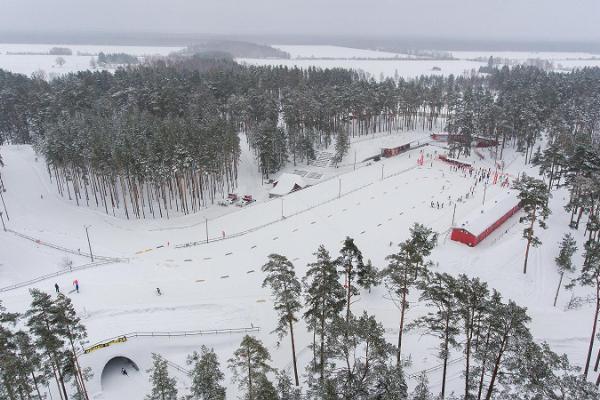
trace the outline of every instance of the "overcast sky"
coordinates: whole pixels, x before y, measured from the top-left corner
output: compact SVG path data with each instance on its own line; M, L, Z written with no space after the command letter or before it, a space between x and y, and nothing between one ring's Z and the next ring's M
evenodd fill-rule
M28 31L59 32L72 31L191 33L226 34L293 34L375 36L381 35L465 38L469 39L580 40L591 41L600 40L600 0L0 0L0 31Z

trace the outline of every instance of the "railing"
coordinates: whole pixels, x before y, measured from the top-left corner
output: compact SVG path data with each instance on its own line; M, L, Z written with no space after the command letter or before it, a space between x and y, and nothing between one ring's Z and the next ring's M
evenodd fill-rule
M78 251L60 246L52 243L46 242L34 237L29 236L13 230L7 228L6 231L12 233L17 236L31 241L37 244L52 248L57 250L75 255L82 255L80 256L90 257L89 253ZM118 260L117 258L113 258L105 256L95 255L94 256L95 259L108 261L111 260Z
M163 331L141 332L132 332L123 334L102 340L86 347L91 348L124 337L128 339L132 338L147 337L177 337L198 336L202 336L226 334L232 334L245 333L260 332L260 327L251 327L203 330L183 331ZM84 353L84 348L78 352L78 356Z
M110 259L82 265L59 271L53 273L40 276L27 281L17 283L6 287L0 288L0 293L1 293L32 285L39 282L59 276L67 274L75 271L79 271L94 268L99 266L106 265L121 261L125 261L128 259Z

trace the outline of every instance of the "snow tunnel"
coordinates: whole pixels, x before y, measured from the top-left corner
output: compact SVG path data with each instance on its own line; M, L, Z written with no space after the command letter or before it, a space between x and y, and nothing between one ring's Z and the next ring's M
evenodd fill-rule
M115 356L108 361L102 371L101 376L101 386L104 393L112 393L122 395L126 395L128 390L135 389L138 385L132 385L133 381L137 381L143 379L142 375L139 368L136 363L127 357L123 356ZM127 374L122 373L124 369Z

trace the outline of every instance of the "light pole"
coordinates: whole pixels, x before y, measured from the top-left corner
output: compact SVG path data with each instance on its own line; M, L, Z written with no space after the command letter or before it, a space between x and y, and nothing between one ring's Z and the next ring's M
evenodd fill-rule
M208 230L208 220L206 216L205 219L205 225L206 239L206 243L210 242L209 241Z
M338 198L342 197L341 196L341 178L338 178L339 185L338 186Z
M281 219L282 219L286 218L284 216L284 199L285 198L281 197Z
M485 182L484 185L484 190L483 201L482 205L486 204L485 203L487 188L487 182Z
M385 179L384 178L384 165L382 162L381 167L382 167L381 170L381 180Z
M88 244L91 260L93 263L94 261L94 259L92 251L90 239L89 234L89 227L91 227L90 225L86 225L83 227L85 227Z
M3 213L4 212L0 211L0 220L2 223L3 230L6 231L6 228L3 217Z

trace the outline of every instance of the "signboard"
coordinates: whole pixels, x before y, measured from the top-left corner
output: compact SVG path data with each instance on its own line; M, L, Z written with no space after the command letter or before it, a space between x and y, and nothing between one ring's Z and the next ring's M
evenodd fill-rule
M124 335L123 337L117 338L107 342L98 344L93 346L86 349L84 349L84 354L87 354L99 349L103 348L108 347L113 344L123 343L127 341L127 339Z

